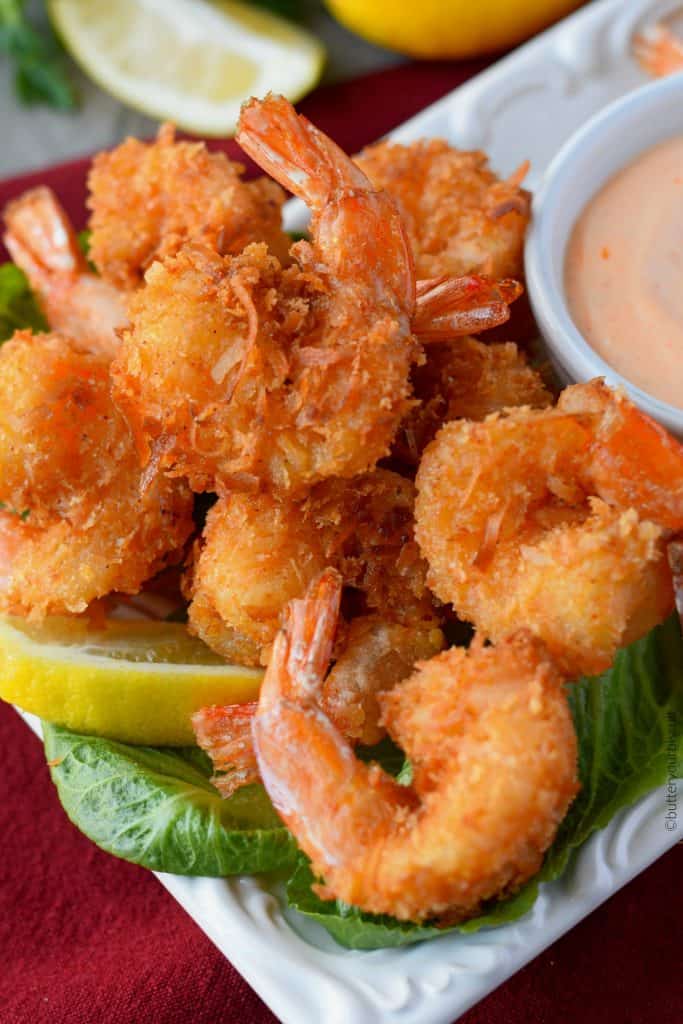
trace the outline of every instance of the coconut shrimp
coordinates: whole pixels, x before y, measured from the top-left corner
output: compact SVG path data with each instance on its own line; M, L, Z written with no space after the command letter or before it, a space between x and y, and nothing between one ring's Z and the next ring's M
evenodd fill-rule
M387 194L375 191L351 160L282 98L272 97L243 106L238 134L241 145L263 167L313 207L312 244L300 241L290 250L295 264L285 270L263 245L250 245L237 257L224 257L205 247L192 246L148 269L145 286L130 301L131 326L114 369L119 395L150 455L175 474L187 476L195 490L266 486L283 492L305 492L317 481L331 476L350 477L369 469L387 453L396 428L409 407L409 369L421 350L409 327L415 306L415 285L411 258L396 205Z
M192 496L184 483L159 477L143 478L130 430L111 400L107 358L62 335L19 332L0 349L0 370L5 386L0 403L0 499L5 507L0 520L0 610L38 618L48 613L81 613L92 600L114 591L136 593L143 582L181 554L181 550L192 529Z
M491 640L498 640L522 624L539 635L567 676L599 673L610 665L617 649L645 634L673 608L673 589L664 549L668 534L683 528L683 447L619 393L597 380L565 389L555 409L519 409L478 422L460 421L446 424L425 452L417 475L416 536L430 567L429 582L435 593Z
M634 55L644 70L653 77L663 77L683 70L683 41L676 37L670 29L662 24L656 24L645 34L640 34L635 37L633 44L633 51Z
M333 479L318 483L303 501L279 498L267 493L234 493L223 498L209 511L203 536L196 546L193 563L184 590L190 600L189 628L223 656L249 664L266 663L284 609L292 598L303 596L311 580L330 564L340 570L345 584L345 612L351 616L377 614L389 622L435 626L437 614L425 581L427 568L413 536L414 483L388 470L379 469L348 481Z
M103 277L121 290L130 291L142 283L144 273L153 261L175 253L187 240L201 240L222 254L239 252L250 242L263 241L275 255L284 261L291 241L281 227L281 209L286 194L276 183L264 177L246 183L242 178L244 168L221 153L210 153L202 142L176 142L174 126L163 124L154 143L146 143L130 137L112 151L100 153L94 160L88 179L92 259Z
M484 420L491 413L515 406L546 407L552 403L552 397L538 372L529 366L523 353L512 342L484 344L471 336L430 346L426 362L413 368L412 379L414 393L420 404L410 412L401 425L394 444L393 452L404 464L417 465L425 448L445 422L456 419Z
M95 350L112 357L119 346L118 331L127 321L124 303L118 290L91 272L68 217L52 191L45 187L38 187L27 192L7 205L4 211L5 233L4 242L14 262L24 271L41 305L49 325L54 330L65 334Z
M488 649L476 641L468 651L456 647L419 664L412 675L379 697L387 730L411 760L413 782L402 786L377 766L363 763L321 707L319 699L332 648L336 621L333 580L324 573L303 601L292 601L287 628L278 635L262 687L252 730L259 771L274 806L324 881L316 890L323 898L336 897L372 913L388 913L406 921L439 918L453 923L475 913L483 901L514 891L536 872L577 790L577 746L562 678L541 642L524 630Z
M506 180L501 180L490 170L485 153L455 150L442 139L422 139L409 145L381 142L369 147L354 159L375 186L385 189L396 199L410 239L418 277L429 278L439 275L487 274L494 278L519 277L523 271L523 244L530 213L529 194L520 186L527 169L526 163Z
M325 679L319 695L320 706L336 727L352 744L376 745L386 733L380 723L379 693L391 688L411 673L416 662L433 656L443 648L443 636L439 630L422 624L407 626L382 620L379 616L364 616L353 620L343 632L345 638L340 650L337 636L333 665ZM223 797L229 797L240 787L260 780L251 730L258 703L254 701L247 704L204 708L193 715L193 726L198 744L210 756L216 773L212 781ZM337 577L338 602L341 595L341 577Z
M61 334L33 334L29 331L19 331L0 348L0 369L3 385L0 401L0 500L17 511L30 510L32 523L42 524L56 516L76 522L87 517L91 506L111 485L118 472L118 465L130 455L130 437L110 401L109 360L101 353L84 350L80 344Z

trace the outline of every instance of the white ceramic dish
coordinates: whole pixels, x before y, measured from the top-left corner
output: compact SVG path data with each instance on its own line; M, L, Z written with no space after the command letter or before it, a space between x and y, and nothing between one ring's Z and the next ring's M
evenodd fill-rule
M527 239L525 258L528 290L533 309L554 366L561 379L568 382L583 381L602 375L611 383L625 387L638 405L672 432L683 437L683 411L653 397L621 376L594 351L575 326L567 306L563 281L566 248L574 225L584 206L611 177L645 150L674 136L683 134L683 74L650 83L621 98L597 114L564 145L547 170L540 189L534 196L532 226Z
M664 790L653 792L619 815L584 845L561 880L545 886L532 912L514 924L468 936L452 934L416 946L363 953L341 949L322 928L282 908L275 894L255 878L192 879L160 874L159 879L285 1024L449 1024L574 925L674 844L676 834L664 830ZM529 185L535 189L543 171L565 140L600 108L646 80L628 55L632 33L675 9L679 4L654 0L599 0L494 66L392 133L399 142L426 136L443 136L462 148L485 148L498 172L509 173L527 156L534 163ZM291 205L290 224L301 223L301 208ZM37 733L39 723L25 716Z

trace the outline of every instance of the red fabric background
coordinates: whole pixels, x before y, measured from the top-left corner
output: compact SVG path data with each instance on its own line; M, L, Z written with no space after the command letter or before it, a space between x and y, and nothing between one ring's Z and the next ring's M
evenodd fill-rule
M0 1023L5 1024L139 1024L270 1024L276 1019L224 958L148 872L101 853L66 821L50 782L41 747L10 707L0 706L0 740L3 762L0 780ZM461 1019L462 1024L643 1024L676 1024L681 1021L680 922L681 911L680 848L676 848ZM349 83L320 89L301 104L301 109L348 150L358 149L435 100L482 67L481 64L415 64L386 71ZM0 204L32 184L44 182L54 187L80 227L84 219L85 161L0 184Z

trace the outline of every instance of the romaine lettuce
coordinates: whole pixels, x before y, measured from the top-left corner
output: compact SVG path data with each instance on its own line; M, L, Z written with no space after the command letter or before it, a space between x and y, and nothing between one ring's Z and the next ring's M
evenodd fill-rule
M199 749L159 749L129 746L106 739L78 735L43 722L45 749L51 773L64 809L74 824L100 847L117 856L158 871L187 875L219 876L270 871L294 864L297 845L274 811L262 786L254 785L241 789L230 800L223 800L210 782L211 765Z
M0 342L7 340L17 329L30 328L36 331L46 331L47 325L29 285L25 274L12 263L0 264Z

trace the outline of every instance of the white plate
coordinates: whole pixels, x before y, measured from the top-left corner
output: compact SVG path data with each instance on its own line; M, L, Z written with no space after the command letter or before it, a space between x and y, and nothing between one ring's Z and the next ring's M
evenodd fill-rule
M193 879L161 874L157 877L284 1023L292 1024L449 1024L539 953L673 845L677 834L665 831L664 787L622 812L582 847L562 879L544 886L532 911L517 923L468 935L451 934L412 947L366 952L348 951L337 945L322 928L289 910L284 911L275 894L255 878ZM681 3L659 0L599 0L520 49L391 133L394 139L405 142L424 136L441 136L460 147L486 149L497 172L507 175L527 157L533 162L529 185L535 188L545 167L564 140L599 108L646 80L628 54L633 31L680 8ZM301 224L301 207L291 203L287 221L293 226ZM39 731L37 720L24 716L35 731Z

